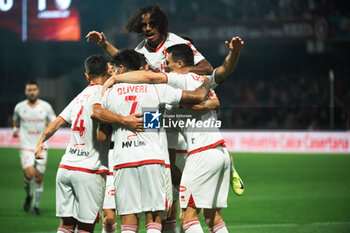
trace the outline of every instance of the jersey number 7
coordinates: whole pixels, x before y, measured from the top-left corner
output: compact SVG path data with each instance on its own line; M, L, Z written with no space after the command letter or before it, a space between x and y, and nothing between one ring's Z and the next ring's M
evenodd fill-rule
M129 115L133 114L133 112L134 114L138 103L137 96L125 96L125 101L131 101L132 103L131 109Z

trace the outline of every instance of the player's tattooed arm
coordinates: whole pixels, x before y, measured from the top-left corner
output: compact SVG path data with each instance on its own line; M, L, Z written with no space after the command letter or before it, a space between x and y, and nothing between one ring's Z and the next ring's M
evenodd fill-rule
M44 142L50 138L59 128L65 125L67 125L67 123L63 118L59 117L58 116L55 120L48 125L42 134L36 145L35 152L35 158L38 159L44 159L44 158L41 154L42 151L47 149L44 144Z
M103 32L91 31L86 35L86 38L88 42L92 42L96 44L106 51L110 56L112 56L117 53L119 52L119 50L107 41L106 37Z
M244 41L239 37L237 36L232 38L230 42L226 41L225 42L226 45L229 51L229 52L224 61L222 65L217 68L215 72L215 82L218 84L222 84L229 75L232 74L236 67L239 59L240 53L244 45Z
M135 113L128 116L123 116L119 115L101 107L101 105L96 104L92 106L92 111L91 118L94 120L98 122L114 124L120 124L132 131L143 131L143 127L142 114L138 113Z

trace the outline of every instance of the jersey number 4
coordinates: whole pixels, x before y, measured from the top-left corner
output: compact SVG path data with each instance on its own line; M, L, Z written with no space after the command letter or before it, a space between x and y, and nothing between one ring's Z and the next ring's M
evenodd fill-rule
M137 96L125 96L125 101L131 101L132 103L131 109L129 115L133 114L133 112L134 114L138 103Z
M84 119L80 119L83 111L83 105L77 115L77 117L74 123L72 131L78 131L81 138L83 135L85 130L84 123ZM79 123L79 127L78 125Z

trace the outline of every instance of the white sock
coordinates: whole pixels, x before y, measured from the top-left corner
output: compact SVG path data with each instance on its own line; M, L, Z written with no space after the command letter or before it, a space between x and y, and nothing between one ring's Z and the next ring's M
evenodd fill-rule
M138 231L138 226L136 225L132 225L122 224L121 227L121 233L134 233Z
M161 233L162 229L162 227L161 223L151 222L153 223L150 223L146 224L147 233Z
M67 229L60 226L61 227L58 227L57 233L72 233L75 231L73 230Z
M34 207L38 208L39 206L39 204L43 190L43 182L40 184L35 183L34 198Z
M106 225L108 224L103 224L103 226L102 233L116 233L117 227L117 223L113 224L112 226Z
M162 227L162 232L165 233L180 233L177 223L177 221L175 220L167 220L169 221L165 221Z
M197 220L193 220L195 221L186 222L188 223L183 224L183 228L185 233L204 233L199 221Z
M24 188L27 195L28 196L32 196L31 192L32 180L27 180L24 176Z
M219 223L210 228L209 229L211 233L228 233L226 226L224 221L223 221Z

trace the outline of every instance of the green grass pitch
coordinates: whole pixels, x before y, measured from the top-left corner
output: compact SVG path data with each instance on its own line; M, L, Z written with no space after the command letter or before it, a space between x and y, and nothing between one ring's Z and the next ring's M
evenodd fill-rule
M256 232L263 233L350 233L350 154L280 154L258 153L233 153L235 165L245 184L245 194L239 198L230 190L228 201L228 208L223 211L224 218L229 232L242 233ZM35 232L39 233L50 232L55 233L59 223L59 219L55 217L55 177L57 169L63 150L49 149L49 154L43 197L40 205L41 211L41 217L34 216L31 212L27 213L23 212L23 204L25 196L23 185L23 176L19 161L18 149L0 148L1 163L0 176L1 181L0 192L0 232ZM96 225L95 232L101 232L101 222ZM145 232L143 223L141 223L140 232ZM204 231L208 232L207 228L203 226Z

